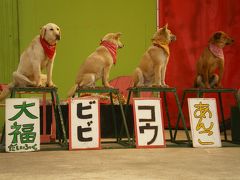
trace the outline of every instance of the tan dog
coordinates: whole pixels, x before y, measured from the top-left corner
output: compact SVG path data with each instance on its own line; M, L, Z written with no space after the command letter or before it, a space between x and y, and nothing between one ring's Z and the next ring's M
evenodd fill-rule
M165 82L165 75L168 62L170 53L169 48L169 43L176 40L176 36L168 29L168 25L166 23L166 25L158 30L154 35L152 39L152 44L144 54L141 60L139 65L136 69L133 75L134 85L134 87L147 86L153 86L168 87Z
M196 65L197 74L195 79L194 86L194 87L199 88L218 88L222 87L221 81L222 81L223 74L224 70L224 57L223 50L222 50L225 45L228 45L233 43L233 39L229 37L226 33L220 31L213 34L209 41L209 44L207 48L205 48ZM216 74L215 71L217 68L219 71L219 75Z
M7 97L12 87L21 87L34 86L38 87L43 86L54 86L52 79L52 73L54 60L56 53L55 49L57 41L60 40L60 29L57 25L52 23L48 23L42 27L40 31L40 35L36 36L32 41L28 47L21 55L19 64L17 70L13 74L13 82L9 84L7 88L3 90L0 96L0 100L1 100ZM47 75L41 73L41 70L46 68Z
M71 89L68 94L68 97L72 97L74 94L78 86L81 87L95 87L95 83L98 79L102 78L102 84L106 87L111 87L108 81L110 70L112 66L112 65L116 63L116 52L118 48L122 48L124 46L123 45L120 41L120 39L121 33L110 33L106 35L105 35L101 41L100 46L89 56L87 58L83 64L81 65L76 78L75 84Z

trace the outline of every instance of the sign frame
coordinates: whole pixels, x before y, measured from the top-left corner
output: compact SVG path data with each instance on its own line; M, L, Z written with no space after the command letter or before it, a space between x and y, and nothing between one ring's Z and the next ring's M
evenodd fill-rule
M162 99L160 98L149 97L145 98L145 97L143 98L133 98L133 106L134 122L134 131L136 144L136 148L161 148L166 147L166 142L165 135L164 124L162 108ZM138 129L136 128L138 128L136 120L137 119L136 110L135 104L136 106L136 101L153 101L151 100L155 101L157 100L159 104L159 108L160 112L159 113L161 120L160 119L161 125L161 131L163 144L155 145L140 145L139 142Z
M8 98L6 99L5 114L5 136L6 140L5 145L5 151L8 152L12 153L25 152L35 152L40 151L40 106L39 98ZM12 142L9 144L10 140L9 133L17 133L12 135L15 136L15 140L18 141L20 138L20 141L27 141L27 139L32 142L32 138L34 138L34 142L24 143L18 143L20 142L15 143L16 145L17 151L10 151L8 148L8 144L9 146L12 145ZM10 132L12 128L12 127L16 127L15 131L11 132ZM16 103L23 103L20 105L16 105ZM35 103L33 108L31 103ZM30 113L28 109L33 109ZM24 147L20 145L25 144L25 147ZM13 117L11 115L15 114ZM34 144L32 145L28 146L30 145L28 144ZM32 112L33 112L35 113L33 115ZM33 125L34 126L29 126L29 125ZM18 147L20 148L18 151ZM20 135L20 137L17 136ZM14 123L9 123L12 122Z
M82 97L78 97L76 98L69 98L68 103L68 110L69 114L68 112L69 124L69 149L70 151L75 150L97 150L101 149L101 134L100 117L100 103L99 98ZM97 147L81 148L73 148L72 145L73 142L71 141L73 140L71 134L72 136L72 114L71 116L72 112L71 110L72 106L71 102L76 100L88 100L95 101L93 100L97 101L98 115L98 121L97 119L98 125L98 130L99 130L98 134L98 138L97 143L98 141L98 145Z
M188 98L188 107L189 117L191 128L192 139L193 147L200 148L211 148L222 147L221 137L219 125L219 121L217 107L216 98ZM198 137L202 136L198 134L201 134L196 130L194 124L197 124L198 126L199 120L198 123L193 122L195 117L193 117L193 114L191 109L191 105L193 101L197 101L201 102L212 101L211 115L213 116L213 120L212 121L206 122L208 123L210 122L210 124L211 126L211 122L214 123L215 125L214 129L213 129L215 134L214 134L213 138L209 138L209 140L213 140L214 144L210 144L209 142L205 142L205 145L201 145L197 139L201 141L200 137L199 139ZM204 137L204 136L201 137L205 138ZM205 128L205 125L204 126Z

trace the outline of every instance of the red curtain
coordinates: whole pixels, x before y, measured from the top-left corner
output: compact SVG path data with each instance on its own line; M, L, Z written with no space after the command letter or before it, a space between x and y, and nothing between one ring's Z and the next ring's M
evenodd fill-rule
M177 40L170 45L170 51L171 53L166 75L166 83L171 86L177 88L180 100L183 89L190 88L194 85L193 84L195 73L195 64L203 50L207 45L209 37L216 31L223 31L230 35L235 40L234 44L224 47L225 64L224 75L222 85L226 88L240 88L240 6L240 0L163 0L159 0L159 21L160 27L167 23L169 28L177 36ZM223 100L225 119L230 118L230 108L236 103L232 95L224 95ZM172 95L168 95L169 104L171 116L172 125L174 125L177 118L177 109ZM188 117L187 113L187 102L183 108L185 117Z

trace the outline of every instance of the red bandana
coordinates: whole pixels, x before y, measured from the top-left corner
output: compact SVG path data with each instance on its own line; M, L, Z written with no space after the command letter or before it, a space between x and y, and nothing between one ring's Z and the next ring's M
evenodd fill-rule
M50 45L46 40L41 37L40 36L40 41L45 53L50 60L52 60L53 57L55 53L56 49L56 44L54 45Z
M224 59L223 49L218 47L219 46L217 46L213 44L209 44L209 49L213 54L215 56L221 59Z
M101 41L100 45L101 45L107 48L111 55L113 59L113 64L115 65L116 64L117 50L117 46L114 44L110 42L106 41Z

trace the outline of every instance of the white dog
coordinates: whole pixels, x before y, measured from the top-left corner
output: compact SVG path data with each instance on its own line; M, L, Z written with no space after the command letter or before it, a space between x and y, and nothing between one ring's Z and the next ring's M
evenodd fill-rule
M58 40L60 40L61 35L60 33L60 29L57 25L52 23L48 23L42 27L40 31L40 35L36 36L32 41L28 47L21 55L19 64L17 70L13 74L13 81L8 85L6 89L4 89L0 95L0 100L6 98L10 92L11 88L16 87L24 87L31 86L38 87L47 86L51 87L54 86L52 79L52 73L54 60L56 53L56 44ZM41 73L41 70L46 68L47 75Z

